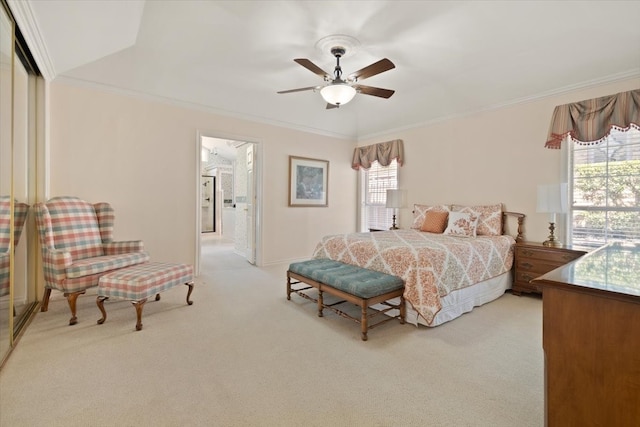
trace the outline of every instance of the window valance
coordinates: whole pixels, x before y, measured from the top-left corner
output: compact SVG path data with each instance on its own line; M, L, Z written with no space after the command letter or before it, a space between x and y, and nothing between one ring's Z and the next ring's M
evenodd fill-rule
M369 169L376 159L381 166L388 166L395 158L399 166L402 166L404 159L404 154L403 141L399 139L386 142L355 148L352 164L352 169L359 170L360 168Z
M612 95L559 106L555 106L545 147L555 149L559 149L564 138L568 135L574 140L593 144L605 139L614 127L620 130L627 130L631 127L640 128L640 89Z

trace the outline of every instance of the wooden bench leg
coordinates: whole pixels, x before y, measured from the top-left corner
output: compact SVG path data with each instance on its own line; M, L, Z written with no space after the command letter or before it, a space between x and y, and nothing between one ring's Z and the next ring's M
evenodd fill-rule
M106 320L107 316L106 312L104 308L104 301L108 299L108 297L102 296L98 296L96 300L96 303L102 314L102 318L97 321L97 324L103 324Z
M143 308L145 303L146 303L147 299L146 298L137 302L133 301L132 302L132 303L136 310L137 320L136 326L136 330L139 331L142 329L143 325L141 321Z
M363 303L361 307L361 338L363 341L367 341L368 337L367 338L368 326L367 307L366 303Z
M318 317L323 317L323 310L324 306L323 299L323 291L319 289L318 292Z

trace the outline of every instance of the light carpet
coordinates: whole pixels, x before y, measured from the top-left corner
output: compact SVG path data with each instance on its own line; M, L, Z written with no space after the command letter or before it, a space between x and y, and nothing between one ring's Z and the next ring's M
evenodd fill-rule
M533 297L518 297L510 294L434 329L389 322L370 331L367 343L360 340L360 325L329 312L322 318L317 317L315 304L295 296L286 301L286 265L257 268L233 253L230 245L209 238L203 249L203 266L192 296L193 306L185 305L187 287L176 287L162 294L160 302L150 301L144 307L143 330L135 332L135 310L128 301L106 301L108 319L103 325L95 324L100 315L95 303L95 291L78 299L78 325L67 326L70 315L66 301L57 294L46 313L38 313L0 373L0 423L1 427L38 426L516 426L542 426L544 421L541 299Z

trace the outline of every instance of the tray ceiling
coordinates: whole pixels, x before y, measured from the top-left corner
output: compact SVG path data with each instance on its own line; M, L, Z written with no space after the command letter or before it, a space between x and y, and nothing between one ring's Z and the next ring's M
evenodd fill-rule
M634 1L253 1L146 1L8 0L30 45L38 44L36 58L46 77L92 84L207 109L217 113L349 139L364 139L393 130L411 127L523 101L563 91L640 75L640 2ZM292 61L296 58L307 58L331 73L336 62L330 54L315 47L320 40L335 33L354 37L360 44L356 52L340 61L345 75L385 57L394 62L397 68L366 80L366 84L397 91L389 100L361 95L339 109L327 110L320 94L312 91L281 95L276 91L322 84L322 79Z

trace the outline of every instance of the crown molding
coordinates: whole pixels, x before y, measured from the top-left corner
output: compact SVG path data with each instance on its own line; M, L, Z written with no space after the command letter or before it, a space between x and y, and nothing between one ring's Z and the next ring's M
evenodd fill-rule
M32 9L30 0L7 0L9 7L24 38L27 43L32 55L36 62L41 73L45 80L50 81L54 79L56 75L55 68L52 61L41 33L38 26L37 21Z
M358 136L357 142L365 141L390 135L396 135L400 132L433 125L439 123L471 116L477 114L497 110L531 102L583 89L586 89L631 79L640 78L640 69L633 69L600 78L558 88L548 91L542 92L538 94L488 106L481 108L451 115L439 117L434 119L379 132Z
M67 84L71 86L84 87L118 95L131 97L148 101L161 103L182 108L205 112L231 118L250 121L256 123L279 127L323 136L355 142L357 136L338 133L312 127L294 124L288 122L237 112L225 110L201 104L155 95L96 82L62 75L55 78L55 83Z

